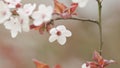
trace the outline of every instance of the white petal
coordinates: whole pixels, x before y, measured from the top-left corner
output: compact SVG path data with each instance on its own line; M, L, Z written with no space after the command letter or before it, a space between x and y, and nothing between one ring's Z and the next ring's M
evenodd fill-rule
M52 6L48 6L46 9L47 13L45 14L49 15L52 15L53 11L53 7Z
M66 37L64 36L59 36L57 40L61 45L64 45L66 42Z
M36 6L36 4L31 5L33 4L25 4L23 8L23 10L29 17L31 15Z
M42 10L40 9L45 10L46 10L46 6L44 4L40 4L42 5L39 5L39 10Z
M52 17L53 16L49 15L45 17L44 20L46 22L50 21L52 18Z
M78 3L80 1L78 0L72 0L73 3Z
M68 30L67 29L64 33L65 36L68 37L72 36L72 33Z
M87 66L85 62L83 65L82 63L82 68L90 68L90 66Z
M2 23L8 19L10 18L8 17L10 17L12 13L11 14L10 10L6 4L2 1L0 1L0 23Z
M84 7L85 7L88 2L88 0L79 0L79 7L83 8Z
M36 26L38 26L42 24L43 22L43 20L34 20L33 24Z
M10 21L6 21L4 24L5 28L7 29L11 29L12 27L11 26L11 22Z
M56 35L51 35L49 38L49 42L53 42L59 37Z
M29 25L27 22L26 24L22 25L22 27L23 31L28 32L30 30Z
M64 25L60 25L56 27L57 30L64 31L66 30L66 27Z
M57 28L53 28L50 30L50 34L55 35L56 35L57 30L55 29Z
M11 35L13 39L14 38L17 36L18 32L19 31L11 31Z

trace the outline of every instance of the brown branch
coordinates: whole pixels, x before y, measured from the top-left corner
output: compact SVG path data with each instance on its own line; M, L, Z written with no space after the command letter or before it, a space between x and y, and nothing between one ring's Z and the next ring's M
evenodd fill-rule
M67 19L63 18L56 18L51 20L50 22L52 23L53 21L62 20L76 20L86 22L90 22L98 24L98 21L87 19L75 18L71 17L73 18L65 18Z

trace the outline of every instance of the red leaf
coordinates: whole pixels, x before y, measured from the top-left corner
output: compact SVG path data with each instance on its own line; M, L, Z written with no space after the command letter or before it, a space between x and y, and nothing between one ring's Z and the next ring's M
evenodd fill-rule
M32 24L31 26L30 24L30 29L39 30L40 34L44 34L43 33L45 29L45 23L41 24L40 26L36 26Z
M54 0L54 6L55 4L54 12L55 14L59 14L62 18L68 18L72 16L72 15L76 15L76 13L74 13L77 7L78 7L78 3L72 3L70 7L66 7L63 3L58 2L58 0Z
M78 6L78 3L72 3L70 8L69 9L69 14L74 14L74 13Z
M98 64L95 62L88 62L86 63L87 67L94 68L98 68Z
M33 61L36 65L36 68L49 68L49 66L48 65L41 62L35 59L33 59Z
M100 57L100 54L96 51L95 50L93 57L94 60L98 62L102 60L103 59L101 55Z
M55 13L60 14L64 12L64 11L67 7L62 3L58 2L58 0L54 0L54 7L55 5L54 10Z

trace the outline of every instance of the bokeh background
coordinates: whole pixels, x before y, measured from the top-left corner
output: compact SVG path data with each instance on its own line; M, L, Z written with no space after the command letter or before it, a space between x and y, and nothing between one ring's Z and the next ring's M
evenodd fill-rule
M40 35L38 31L31 30L31 31L26 33L24 32L20 34L20 32L16 38L11 38L9 30L6 30L4 26L2 25L0 25L0 68L35 68L35 64L32 61L33 58L35 58L45 63L50 65L51 68L56 64L61 64L63 68L81 68L81 64L89 60L90 62L92 59L92 55L94 51L99 49L99 33L97 25L89 22L72 21L66 20L68 21L56 21L55 23L56 26L62 24L64 24L67 28L67 29L71 30L72 34L73 34L72 37L68 38L67 39L67 43L63 46L59 45L57 42L51 43L50 44L48 40L49 36L48 32L43 35ZM103 39L104 43L103 50L103 57L107 59L112 59L118 62L107 67L110 68L119 68L120 66L120 0L104 0L103 3L102 23L103 31ZM96 20L98 19L97 14L97 4L95 0L90 0L86 7L84 8L78 8L77 12L79 18L84 18ZM41 4L52 5L53 7L53 0L24 0L21 2L26 3L37 3L38 5ZM72 0L60 0L58 1L62 2L68 6L70 5L71 1Z

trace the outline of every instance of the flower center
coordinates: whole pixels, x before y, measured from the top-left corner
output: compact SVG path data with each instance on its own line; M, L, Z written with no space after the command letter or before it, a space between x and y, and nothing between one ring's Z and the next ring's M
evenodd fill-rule
M22 5L18 3L17 5L16 3L16 8L20 8L21 6Z
M46 15L44 14L42 14L42 19L44 19Z
M57 34L59 37L61 35L61 31L57 31L56 35Z
M6 14L6 11L3 11L3 16L7 15Z

